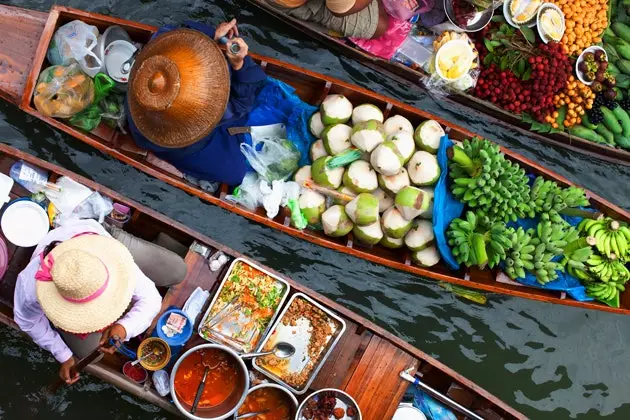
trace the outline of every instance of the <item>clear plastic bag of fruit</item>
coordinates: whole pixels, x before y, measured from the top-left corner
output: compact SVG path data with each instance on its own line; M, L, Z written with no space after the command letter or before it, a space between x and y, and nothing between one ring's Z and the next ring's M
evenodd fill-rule
M48 117L65 118L69 118L86 108L93 102L95 93L93 80L80 70L79 66L76 63L69 66L52 66L45 69L40 75L35 90L33 99L35 106L39 112Z

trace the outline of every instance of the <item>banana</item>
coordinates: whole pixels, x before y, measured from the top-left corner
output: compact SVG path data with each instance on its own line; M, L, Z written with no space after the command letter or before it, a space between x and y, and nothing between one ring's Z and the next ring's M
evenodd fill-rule
M596 221L596 223L592 224L588 230L588 236L595 236L596 233L602 230L604 230L604 225L600 221Z
M604 237L603 238L604 249L604 253L606 256L610 256L611 252L610 236L611 235L606 232Z
M616 232L612 232L614 233L609 233L608 235L610 239L610 245L611 251L615 253L616 256L620 256L622 255L617 244L616 237Z
M619 257L622 258L626 256L628 251L628 244L626 239L623 233L619 231L617 231L614 235L617 245L619 252Z

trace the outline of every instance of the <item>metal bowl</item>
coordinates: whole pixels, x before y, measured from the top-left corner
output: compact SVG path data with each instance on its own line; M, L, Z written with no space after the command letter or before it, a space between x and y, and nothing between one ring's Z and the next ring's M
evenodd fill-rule
M447 17L452 24L466 32L476 32L481 30L490 23L493 16L495 7L490 7L482 11L477 11L464 27L456 21L453 5L456 0L444 0L444 9Z
M307 402L314 399L317 400L322 392L333 392L337 400L336 408L340 407L347 411L347 408L352 407L356 410L356 415L352 417L345 415L344 420L362 420L362 415L359 407L356 401L348 394L342 390L331 388L325 388L311 394L306 398L303 401L298 408L295 420L307 420L302 411L305 409Z
M190 349L183 354L174 365L170 379L171 395L176 406L185 417L195 420L223 420L231 417L243 403L249 390L250 384L248 371L244 361L240 358L238 354L226 346L214 344L203 344ZM218 349L228 354L229 357L236 361L238 371L237 384L235 391L222 403L213 407L199 407L194 415L190 413L192 407L184 401L180 401L175 388L175 380L178 369L182 361L194 353L203 349Z
M284 387L277 384L265 383L252 387L249 391L246 396L261 388L275 388L281 391L287 398L287 399L291 401L291 411L290 418L292 418L296 415L298 407L298 402L295 396L288 390ZM234 413L234 419L236 419L238 415L238 411Z

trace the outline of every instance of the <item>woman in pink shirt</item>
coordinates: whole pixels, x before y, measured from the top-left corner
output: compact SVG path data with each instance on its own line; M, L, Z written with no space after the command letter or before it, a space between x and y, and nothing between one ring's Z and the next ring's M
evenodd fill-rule
M130 245L132 252L94 220L76 220L50 231L38 245L29 264L18 276L14 297L14 318L17 324L41 347L51 352L61 366L59 374L70 385L78 380L78 374L71 375L71 369L79 358L86 356L93 349L108 342L110 337L118 336L121 340L126 341L143 333L151 324L161 307L161 297L156 288L156 283L148 278L134 261L134 257L148 267L150 263L157 267L142 269L159 278L157 286L169 286L183 280L186 272L186 265L179 255L133 237L118 230L112 232ZM114 348L102 348L106 352L112 353ZM169 273L160 277L159 271Z

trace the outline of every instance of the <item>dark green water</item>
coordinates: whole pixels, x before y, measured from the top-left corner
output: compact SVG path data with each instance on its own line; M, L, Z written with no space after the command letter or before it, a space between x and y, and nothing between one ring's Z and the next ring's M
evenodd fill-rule
M630 318L490 294L484 307L447 294L433 282L394 271L291 238L204 203L112 159L30 117L2 102L0 106L0 141L87 176L204 233L276 269L356 311L437 358L495 394L533 419L630 419L630 361L626 348L630 343ZM378 91L444 117L515 150L629 210L630 206L630 169L535 142L524 135L483 116L442 101L436 101L416 87L395 82L321 46L281 22L264 15L243 0L190 1L78 0L59 3L95 12L109 14L156 25L194 19L213 24L235 15L252 51L277 58ZM88 379L48 400L37 391L54 377L57 367L52 357L6 328L0 328L0 366L3 382L0 394L0 419L160 419L169 417L154 407L134 399L105 384ZM7 1L6 3L47 11L53 1Z

